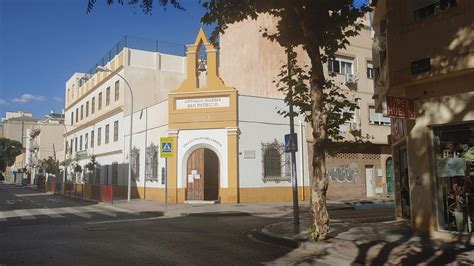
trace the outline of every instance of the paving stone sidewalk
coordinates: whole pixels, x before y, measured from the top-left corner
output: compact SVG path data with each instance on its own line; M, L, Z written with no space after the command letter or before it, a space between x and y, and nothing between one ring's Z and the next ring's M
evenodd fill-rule
M408 223L404 221L390 221L380 222L342 221L332 223L329 239L321 242L315 243L309 241L309 214L303 212L299 231L295 231L292 221L288 220L261 228L256 234L257 239L277 244L284 245L305 250L309 254L303 258L282 258L278 263L291 264L352 265L415 265L419 264L434 265L474 265L474 246L469 244L470 238L465 238L454 241L446 241L438 239L432 239L413 235Z

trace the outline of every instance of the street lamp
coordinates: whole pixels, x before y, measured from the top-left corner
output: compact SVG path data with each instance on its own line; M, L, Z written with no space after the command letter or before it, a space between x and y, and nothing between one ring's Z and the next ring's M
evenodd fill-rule
M64 123L61 124L63 125L65 132L65 136L66 142L64 148L64 158L63 162L64 166L63 173L63 183L67 182L66 181L66 175L67 167L65 163L66 161L68 143L69 143L67 139L68 133L67 128L65 122L66 119L64 119ZM72 144L71 146L71 152L72 150Z
M128 175L128 183L127 200L130 201L131 197L131 166L132 146L132 138L133 118L133 93L130 85L126 79L120 74L109 69L103 66L97 66L96 69L99 72L109 72L115 74L125 81L124 82L127 84L131 98L131 102L130 121L129 136L130 134L129 147L129 153L128 158L129 156Z

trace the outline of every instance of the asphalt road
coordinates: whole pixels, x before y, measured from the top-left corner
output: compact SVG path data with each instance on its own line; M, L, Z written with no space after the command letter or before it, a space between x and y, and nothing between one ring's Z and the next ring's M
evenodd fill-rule
M275 219L250 216L194 216L171 218L159 217L159 213L130 213L114 210L88 203L55 196L40 196L34 191L0 184L0 211L4 217L0 217L0 265L33 264L78 265L121 264L212 265L232 264L243 265L253 265L274 260L288 253L290 249L249 240L247 234L251 229L278 221ZM40 208L54 210L54 214L45 215L34 210ZM91 208L95 208L95 212L87 212ZM104 216L102 210L110 213ZM157 217L157 219L145 220L152 217ZM111 213L117 215L112 218Z
M95 204L52 195L39 194L35 191L8 185L0 184L0 265L34 264L59 265L96 265L101 264L128 265L132 264L187 265L255 265L275 262L284 257L297 257L309 255L302 251L255 241L248 237L249 231L260 226L278 222L279 218L274 218L246 215L228 215L164 217L159 213L136 213L111 206ZM340 210L333 212L336 219L365 219L373 210ZM392 213L394 209L382 210L381 218ZM391 219L387 216L381 219Z

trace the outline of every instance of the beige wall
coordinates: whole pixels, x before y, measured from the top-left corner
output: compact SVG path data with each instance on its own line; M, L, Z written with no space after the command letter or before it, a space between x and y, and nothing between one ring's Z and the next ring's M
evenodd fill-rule
M423 18L419 21L414 21L412 7L409 1L389 1L383 0L378 2L380 7L376 9L374 19L374 28L378 31L381 19L388 18L386 39L387 57L388 66L386 70L387 78L382 81L384 85L379 88L381 94L405 96L412 98L421 97L427 98L439 96L438 92L428 86L418 86L420 84L442 78L442 74L448 76L464 74L461 72L474 71L474 23L473 19L474 13L474 1L466 0L458 0L458 5L431 16ZM416 75L411 75L411 63L424 58L431 58L431 71ZM455 94L461 91L452 89L444 93ZM472 88L465 90L469 92ZM386 9L391 11L386 13Z
M23 136L25 136L27 131L27 129L31 129L37 125L37 121L25 121L22 125L22 121L13 121L9 120L11 121L4 121L3 126L3 137L6 138L13 140L19 141L21 143L25 146L27 142L22 142L22 130L23 128Z
M287 59L284 49L276 43L272 42L261 36L260 29L265 28L271 29L276 22L275 18L267 15L262 15L256 20L247 20L231 25L221 37L220 42L220 75L227 85L235 87L241 95L283 98L282 93L278 92L273 82L279 73L281 67ZM391 129L387 126L369 125L369 107L375 104L372 97L374 91L373 80L367 78L367 63L372 61L372 40L371 33L368 28L364 26L359 35L350 39L350 44L346 49L336 52L340 56L347 56L353 59L353 71L358 80L356 90L350 90L345 84L340 87L350 92L350 96L354 98L361 98L359 114L362 135L368 134L372 137L371 142L379 144L386 144ZM310 59L302 49L298 47L299 61L305 65L310 65ZM344 83L345 75L336 75L335 82ZM346 134L347 139L354 139L351 134ZM324 67L325 74L328 74L327 67Z
M39 153L38 159L42 160L48 158L49 156L54 157L54 153L56 152L56 158L62 161L64 155L62 152L64 149L64 140L63 136L64 132L64 126L61 124L48 124L40 124L41 133L37 138L37 142L39 145ZM61 150L62 156L57 153Z
M404 121L407 126L407 135L393 146L395 165L397 164L397 146L406 144L407 149L411 207L411 221L413 229L419 233L433 234L437 229L436 177L433 153L433 126L456 124L474 120L474 94L473 90L474 78L474 1L466 0L458 0L458 5L417 21L413 20L413 12L410 1L391 1L381 0L375 12L374 25L377 32L379 21L387 18L386 49L388 56L384 65L380 66L386 76L379 79L377 90L378 96L377 100L379 104L385 95L401 96L414 100L417 119ZM431 58L431 71L416 75L411 75L411 62L424 58ZM400 190L400 171L395 167L397 190ZM397 215L401 216L399 191L397 191Z

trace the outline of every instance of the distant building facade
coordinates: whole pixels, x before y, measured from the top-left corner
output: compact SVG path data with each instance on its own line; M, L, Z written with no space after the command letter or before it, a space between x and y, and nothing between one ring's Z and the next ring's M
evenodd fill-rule
M474 81L474 26L473 22L474 2L467 0L452 0L448 1L432 0L392 1L380 0L374 13L375 43L374 47L376 96L377 110L392 116L391 145L395 169L396 213L398 217L409 219L415 232L432 235L453 237L452 232L457 231L463 233L473 232L474 210L473 186L474 178L474 93L472 85Z

